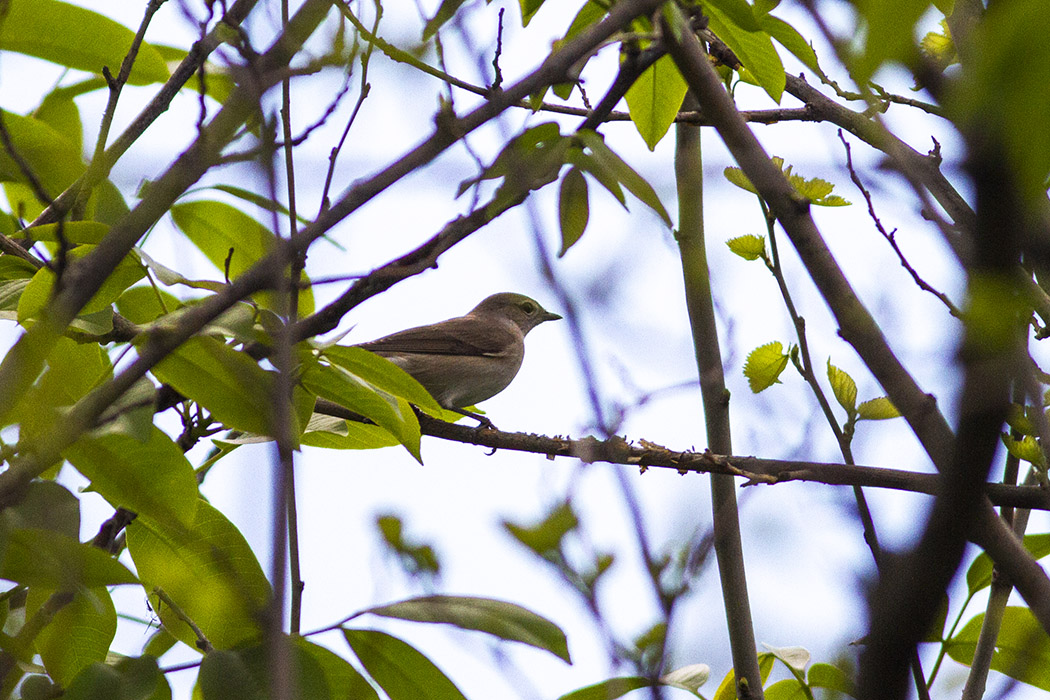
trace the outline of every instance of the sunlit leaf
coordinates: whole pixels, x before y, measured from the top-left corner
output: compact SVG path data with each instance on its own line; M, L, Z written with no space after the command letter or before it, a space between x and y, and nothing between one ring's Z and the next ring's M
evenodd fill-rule
M725 242L732 252L746 260L751 261L765 258L766 254L765 237L749 234L731 239Z
M789 359L789 355L784 353L783 346L779 341L773 341L751 351L745 363L743 372L753 393L758 393L777 383L780 383L779 376L787 366Z

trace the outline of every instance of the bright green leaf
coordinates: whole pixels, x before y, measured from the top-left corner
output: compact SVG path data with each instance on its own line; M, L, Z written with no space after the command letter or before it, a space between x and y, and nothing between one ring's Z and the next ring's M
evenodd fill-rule
M1043 690L1050 690L1050 639L1028 607L1009 606L1005 609L1001 627L991 662L991 668L1014 679ZM972 661L985 616L982 612L973 618L946 644L948 655L958 662L969 665Z
M807 42L795 28L786 22L772 15L766 15L759 20L760 27L774 39L786 48L807 67L819 75L824 74L819 66L817 57L810 42Z
M90 664L105 660L117 629L117 615L111 597L105 587L78 589L70 603L61 608L36 638L36 647L51 678L60 684L68 686L79 673ZM35 610L45 603L51 595L50 591L31 589L26 610Z
M122 507L160 522L168 529L191 528L195 520L199 498L196 478L192 467L180 448L162 431L154 427L146 443L128 435L108 433L99 436L89 435L82 438L64 452L64 456L85 476L90 479L94 488L115 507Z
M807 700L810 696L807 694L805 686L795 678L790 678L778 681L770 685L763 690L765 700Z
M442 412L442 408L416 379L388 359L358 347L334 345L324 348L322 354L324 358L358 378L367 382L377 389L405 399L411 403L429 411Z
M830 363L830 357L827 362L827 373L830 385L837 401L852 417L856 410L857 387L855 382L849 374Z
M628 90L625 96L632 121L648 147L652 151L667 132L681 108L683 100L689 88L669 54L659 59L643 73Z
M47 224L24 229L22 233L29 239L37 241L60 241L60 233L66 242L76 245L99 243L109 230L110 226L92 221L72 221L59 224Z
M274 388L274 374L264 370L251 358L214 338L198 336L189 340L169 355L152 370L154 375L163 382L169 384L181 394L203 406L219 421L228 427L261 435L272 435Z
M882 420L900 417L900 413L892 403L888 397L879 397L862 402L858 407L858 418L865 420Z
M766 255L765 237L750 234L732 238L726 242L727 245L732 252L746 260L751 261L761 259L765 259Z
M482 631L505 640L521 642L550 652L571 664L565 634L553 622L513 603L485 598L434 595L416 598L368 609L366 612L382 616L424 622L450 624L463 629Z
M191 628L151 591L161 588L203 632L216 649L226 649L261 638L262 632L262 613L271 598L270 586L253 552L241 533L221 512L203 500L198 503L196 520L190 532L172 531L147 518L139 517L127 527L128 547L152 606L168 630L180 640L194 648L196 637Z
M846 673L837 667L826 663L815 663L808 670L808 682L811 688L826 688L856 698L857 692L855 685Z
M70 590L112 585L136 583L137 579L129 570L101 549L80 543L77 539L51 530L19 529L7 533L7 543L3 564L0 568L0 577L23 584L54 590Z
M114 77L118 74L125 55L132 44L134 33L117 22L90 10L54 0L8 0L3 23L0 27L0 49L23 53L76 69L101 74L103 67L108 67ZM167 81L169 74L163 59L149 44L143 42L129 77L129 84L139 85Z
M318 414L314 414L311 418L306 431L301 438L301 445L330 449L376 449L401 444L390 432L378 426Z
M1021 460L1026 461L1038 467L1045 467L1046 461L1045 454L1036 438L1030 435L1024 436L1019 440L1015 439L1005 432L1001 434L1001 439L1009 454Z
M990 585L992 581L993 565L991 559L984 553L980 553L967 570L966 578L969 594L972 595ZM1023 541L1024 546L1034 559L1038 560L1050 555L1050 534L1031 534L1024 536Z
M783 65L768 33L759 29L758 24L751 15L751 27L743 26L737 21L740 17L727 15L721 7L717 7L710 3L705 3L705 7L708 11L709 27L736 55L744 66L775 102L779 103L786 84L786 76Z
M743 372L753 393L758 393L777 383L780 383L779 376L787 366L790 356L784 353L782 344L778 341L773 341L751 351L745 363Z

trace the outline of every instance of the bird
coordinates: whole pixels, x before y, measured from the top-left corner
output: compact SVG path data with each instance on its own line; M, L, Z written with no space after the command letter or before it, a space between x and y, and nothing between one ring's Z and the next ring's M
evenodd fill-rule
M391 360L417 380L442 407L479 421L479 427L495 428L490 419L465 409L496 395L509 385L520 369L524 356L524 337L540 323L562 319L560 315L545 310L538 302L523 294L505 292L488 296L466 315L427 325L406 329L356 346Z

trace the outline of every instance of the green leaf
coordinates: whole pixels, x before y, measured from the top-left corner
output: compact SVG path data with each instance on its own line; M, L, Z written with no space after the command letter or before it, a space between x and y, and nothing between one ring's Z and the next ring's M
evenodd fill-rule
M445 623L465 629L485 632L505 640L521 642L550 652L567 662L571 663L565 635L558 626L549 620L513 603L484 598L471 597L431 595L372 608L365 611L377 615L420 622Z
M287 217L290 213L287 207L280 203L246 189L226 184L217 184L211 186L212 188L226 193L253 204L258 207L267 211L279 213ZM303 224L311 224L310 220L298 213L296 219ZM209 74L208 81L212 80L213 76Z
M32 116L49 125L67 137L79 151L83 151L83 126L78 107L74 100L75 92L62 88L55 88L45 96L38 107L33 111Z
M671 226L671 220L651 185L646 181L623 160L607 147L601 135L591 130L583 130L577 133L577 137L590 152L598 169L603 170L610 176L627 188L631 193L661 217L667 226Z
M118 671L109 665L97 662L89 665L74 679L63 695L61 696L63 700L100 700L104 698L120 698L122 694L122 680Z
M578 527L580 521L574 512L570 503L566 501L555 506L542 521L532 526L524 526L504 521L503 526L513 537L540 556L559 549L563 538Z
M787 366L789 359L789 355L784 353L782 344L778 341L773 341L751 351L745 363L743 372L753 393L758 393L777 383L780 383L779 376Z
M807 692L806 686L795 678L790 678L778 681L765 688L763 692L765 700L807 700L810 696Z
M726 167L723 171L724 177L732 184L738 187L754 194L759 194L757 188L753 185L740 168L736 167Z
M855 685L846 673L837 667L826 663L815 663L808 669L808 682L811 688L826 688L856 698L857 692Z
M992 669L1000 672L1016 680L1044 690L1050 690L1050 639L1028 607L1009 606L1005 609L1001 627L990 665ZM946 644L948 656L968 666L972 661L985 616L982 612L973 618Z
M749 234L730 239L726 243L729 248L733 253L746 260L751 261L766 258L766 254L765 237Z
M856 383L849 374L830 363L830 357L827 362L827 373L830 385L837 401L847 412L852 417L857 410L856 408L857 388Z
M22 584L53 590L71 590L112 585L137 583L137 579L129 570L101 549L80 543L76 538L51 530L29 529L18 529L7 533L7 544L3 564L0 568L0 577Z
M533 17L543 4L544 0L519 0L519 6L521 10L522 20L522 27L527 26Z
M378 389L365 379L339 366L316 363L307 367L301 378L303 386L310 392L334 402L373 421L393 435L420 463L420 431L418 420L407 401L400 399Z
M969 592L971 596L992 583L993 562L986 554L981 552L967 570L966 578ZM1031 534L1024 536L1023 541L1024 546L1035 560L1039 560L1050 554L1050 534Z
M128 255L121 260L89 302L81 310L79 316L88 316L94 313L105 310L129 287L145 275L145 270L134 255ZM27 321L37 318L42 310L51 299L55 278L54 272L46 267L38 270L23 292L18 308L19 322L24 325ZM97 246L91 245L81 245L69 251L68 258L72 263L91 254Z
M203 632L216 649L227 649L259 639L262 634L262 614L271 596L270 586L253 552L241 533L221 512L203 500L198 503L195 527L189 532L173 531L147 518L139 517L127 527L128 547L152 606L170 633L192 648L196 647L196 637L191 628L152 592L157 588L161 588Z
M759 21L760 28L786 48L807 67L819 75L823 75L823 72L819 66L816 54L812 47L792 25L772 15L765 15Z
M380 631L342 628L343 634L351 648L369 674L392 700L466 700L458 688L425 656L403 641Z
M658 685L650 679L638 676L630 676L609 679L571 692L561 696L558 700L614 700L634 690Z
M1044 467L1046 463L1046 457L1038 441L1034 436L1028 435L1019 440L1013 438L1007 432L1001 433L1001 440L1009 454L1021 460L1026 461L1038 467Z
M323 349L322 356L333 364L338 366L359 379L369 383L375 388L406 400L413 404L429 411L441 412L443 409L417 380L391 361L359 347L332 345Z
M430 40L445 23L453 17L465 0L442 0L441 4L438 9L434 17L429 20L426 24L421 39L425 42Z
M294 637L293 641L298 652L297 657L301 662L304 655L309 656L320 669L327 682L328 688L335 697L357 700L379 700L378 694L367 680L347 661L328 649L312 643L301 637Z
M301 438L301 445L330 449L376 449L400 444L398 440L388 431L378 426L333 417L315 413L311 418L306 431Z
M884 396L862 402L858 407L858 418L865 420L882 420L900 417L900 413L892 403L889 398Z
M201 71L195 71L193 76L182 88L198 96L202 92L220 105L224 104L236 86L228 67L210 62L205 62L204 67L205 77L202 91L201 77ZM177 66L187 57L188 53L185 49L159 44L152 44L167 64ZM216 186L216 189L223 189L223 186Z
M147 324L166 314L175 310L181 306L181 302L173 295L163 290L148 285L128 288L119 298L116 303L117 309L124 317L133 323L142 325Z
M256 682L240 652L222 649L217 649L204 657L198 676L198 687L203 700L262 700L267 696Z
M738 27L746 31L759 31L759 26L751 6L744 0L704 0L703 7L709 10L714 10L731 21Z
M5 508L0 516L0 532L18 529L35 529L50 530L74 539L80 536L80 524L79 499L64 487L53 481L33 481L26 485L18 503Z
M786 76L783 65L768 33L762 31L751 14L749 27L747 22L741 24L739 14L729 15L722 9L726 6L734 4L718 2L719 7L707 1L704 5L709 19L709 27L736 55L744 66L775 102L779 103L786 84Z
M228 264L228 275L230 280L236 279L274 249L274 235L268 228L238 209L223 202L208 200L200 200L171 206L170 213L175 224L212 263L216 268L226 274ZM306 316L313 312L314 304L312 289L304 288L299 293L299 316ZM282 302L270 293L262 293L258 296L266 308L283 311Z
M113 433L83 437L66 450L64 456L85 476L91 480L93 488L115 507L122 507L160 522L168 529L191 528L195 520L199 497L196 477L193 469L181 450L165 433L154 427L145 443L129 435Z
M914 40L914 29L922 16L929 8L930 0L902 0L888 4L877 0L857 0L855 6L866 26L866 31L859 34L863 41L863 51L857 56L853 66L853 72L858 83L866 83L886 61L901 61L909 63L916 58L917 50Z
M114 77L118 74L123 60L134 39L134 33L117 22L95 12L54 0L8 0L4 21L0 28L0 49L13 51L40 58L75 69L101 74L103 67L108 67ZM140 85L166 81L170 74L157 50L143 42L129 77L129 84Z
M92 221L75 221L42 225L24 229L22 234L34 241L60 241L59 231L66 242L76 245L99 243L109 230L108 225Z
M559 217L562 236L562 244L559 257L563 256L580 238L586 228L589 216L588 193L588 187L586 179L578 167L573 166L567 172L562 181L559 193Z
M687 84L669 55L665 55L659 59L643 73L628 90L625 96L632 121L651 152L666 134L678 113L688 89Z
M114 605L106 588L97 586L78 590L70 603L61 608L36 638L36 648L50 677L61 685L68 686L81 671L91 664L105 660L117 629L117 616ZM26 604L27 611L35 611L46 602L51 595L51 591L32 589Z
M1006 420L1011 429L1023 435L1034 435L1036 431L1034 424L1030 417L1030 411L1036 409L1014 403L1011 403L1008 409Z
M262 369L253 359L214 338L197 336L189 340L155 366L152 372L161 381L170 385L183 395L209 410L214 418L228 427L261 435L272 435L274 390L274 373Z

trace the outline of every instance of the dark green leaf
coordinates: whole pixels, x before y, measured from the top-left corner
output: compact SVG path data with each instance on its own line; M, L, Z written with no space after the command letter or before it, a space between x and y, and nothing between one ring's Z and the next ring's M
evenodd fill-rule
M55 531L71 538L78 538L80 534L80 525L79 500L63 486L53 481L34 481L26 485L19 502L4 509L1 516L4 530L27 529L43 529Z
M605 170L632 193L636 197L658 214L669 227L671 223L670 218L652 187L622 159L607 147L603 139L598 133L588 130L579 131L577 136L590 151L599 169Z
M240 652L221 649L217 649L204 657L198 677L198 687L204 700L262 700L267 696L257 685Z
M562 244L559 257L563 256L571 246L579 240L586 228L589 216L588 193L588 186L585 178L579 168L574 166L568 170L562 181L559 193L559 215L562 238Z
M704 5L708 9L709 27L736 55L755 80L770 96L775 102L779 103L786 84L786 77L783 65L768 33L762 31L751 15L751 27L739 24L737 16L729 17L720 6Z
M401 640L380 631L342 628L343 633L349 645L369 674L392 700L466 700L458 688L424 655Z
M435 595L412 599L368 609L366 612L382 616L421 622L446 623L465 629L485 632L505 640L521 642L550 652L571 664L565 635L553 622L513 603L485 598Z
M569 502L563 502L553 508L541 522L533 526L522 526L505 520L503 524L510 534L527 547L541 556L547 553L557 550L561 545L562 539L570 532L578 527L579 521Z
M335 345L323 348L322 355L333 364L337 365L358 378L369 383L375 388L405 399L413 404L430 411L443 411L441 407L417 380L391 361L361 348Z
M111 698L120 698L122 694L122 680L118 671L106 664L95 662L86 667L73 681L62 696L62 700L101 700Z

